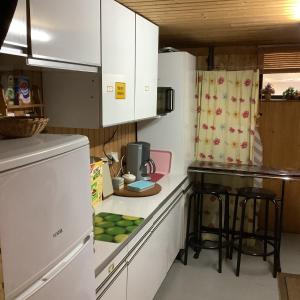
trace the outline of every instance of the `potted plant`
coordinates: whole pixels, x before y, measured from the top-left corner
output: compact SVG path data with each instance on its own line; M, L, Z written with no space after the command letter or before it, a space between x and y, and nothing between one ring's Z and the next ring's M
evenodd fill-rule
M267 84L262 91L262 95L263 94L265 99L267 100L271 100L271 95L275 93L275 91L271 84L272 83L267 83Z
M294 87L290 87L285 91L283 93L283 98L289 100L294 100L298 98L298 91L293 88Z

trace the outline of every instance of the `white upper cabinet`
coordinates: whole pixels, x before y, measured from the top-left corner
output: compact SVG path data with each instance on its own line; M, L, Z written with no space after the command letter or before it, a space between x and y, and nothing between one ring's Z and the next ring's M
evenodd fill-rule
M156 116L157 112L157 84L158 62L158 41L159 27L138 15L136 15L136 70L135 79L136 83L135 92L135 118L136 120L148 118Z
M93 128L106 127L135 121L156 116L157 95L158 43L158 27L114 0L91 0L87 2L95 4L95 11L100 12L100 8L95 3L101 4L101 23L96 13L89 18L85 18L88 22L74 22L74 32L64 23L63 15L59 11L52 21L47 21L54 26L46 26L46 22L37 21L45 18L39 16L54 11L54 5L48 1L48 8L37 14L37 7L42 6L39 0L31 0L32 6L37 5L32 14L36 8L36 15L35 28L40 30L41 37L52 41L37 42L32 47L34 57L42 57L66 60L68 49L66 45L70 42L75 50L72 61L92 64L95 60L85 61L79 56L91 52L87 57L92 58L95 50L100 55L99 47L101 43L101 58L102 64L97 73L90 76L83 73L76 75L70 73L60 74L56 72L45 72L43 79L43 89L46 115L50 118L50 126L56 126L83 128ZM99 31L97 40L90 44L86 42L79 42L79 35L87 31L90 26ZM73 7L83 1L77 0L72 3ZM81 14L85 15L86 3L82 8ZM69 15L67 19L81 19ZM43 46L48 55L42 54ZM91 39L91 31L85 36ZM101 25L101 35L99 28L95 24ZM68 35L68 31L72 32L74 36ZM62 33L56 28L63 28ZM85 51L86 46L92 48ZM94 43L98 46L93 48ZM55 4L58 0L54 0Z
M100 0L90 0L86 1L78 0L54 0L48 1L34 0L30 0L31 46L32 56L34 58L78 64L97 66L101 66L100 37Z
M134 93L135 61L135 13L117 2L112 0L101 0L101 22L102 44L102 125L107 126L134 121Z
M14 46L26 48L27 46L26 22L26 0L19 0L15 11L13 19L10 25L9 30L6 36L4 43L4 47L1 48L1 52L11 53L13 54L14 53L13 48L9 48L10 46Z

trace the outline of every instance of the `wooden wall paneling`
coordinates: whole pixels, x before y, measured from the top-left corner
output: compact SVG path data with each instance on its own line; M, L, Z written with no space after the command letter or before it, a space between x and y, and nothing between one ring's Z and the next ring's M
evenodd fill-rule
M91 156L97 156L96 153L96 144L97 142L96 137L99 133L100 136L101 134L101 129L97 130L93 129L80 129L78 130L77 130L73 133L77 133L78 132L79 134L87 136L89 138L90 146ZM98 130L98 134L97 133Z
M295 102L290 101L286 102L282 101L279 102L274 101L270 102L261 102L261 108L262 116L260 119L260 132L263 145L263 149L264 165L277 168L295 168L300 169L300 121L300 102L295 101ZM283 228L285 232L289 232L300 233L300 181L296 181L292 182L287 182L286 187L284 210L284 219ZM278 181L270 180L264 180L264 187L269 188L279 193L280 185Z
M97 133L96 129L94 133L95 145L94 152L94 156L96 156L96 157L100 155L100 143L101 145L100 136L101 135L97 134Z
M256 69L257 67L257 55L246 55L244 54L240 55L236 54L230 55L224 54L226 55L217 55L219 54L215 55L215 65L217 69L235 70Z
M245 47L247 46L227 46L225 47L215 47L214 50L215 59L214 61L215 65L215 69L222 70L222 69L231 70L235 70L256 69L261 67L260 62L258 58L258 48L253 46ZM201 47L199 48L181 48L181 50L189 52L197 56L197 70L207 70L207 64L208 48Z
M300 18L296 15L297 9L297 1L285 0L262 1L258 0L250 1L230 0L226 1L218 0L189 0L185 1L169 0L119 0L120 2L144 16L160 26L160 35L161 45L177 47L182 46L220 45L227 44L241 44L256 45L263 44L298 43L298 38L300 31L298 24Z
M63 134L77 134L84 135L88 137L90 142L91 155L98 157L104 157L103 146L104 142L108 140L113 134L117 126L113 126L113 127L94 129L67 128L48 127L47 130L48 133ZM127 144L127 143L136 141L135 124L125 124L123 125L119 125L119 129L114 138L111 142L106 145L106 152L118 152L119 160L123 154L125 154L124 150ZM114 168L115 172L119 171L120 163L115 163Z
M130 125L129 123L127 128L125 128L125 132L126 138L127 143L129 143L130 137Z

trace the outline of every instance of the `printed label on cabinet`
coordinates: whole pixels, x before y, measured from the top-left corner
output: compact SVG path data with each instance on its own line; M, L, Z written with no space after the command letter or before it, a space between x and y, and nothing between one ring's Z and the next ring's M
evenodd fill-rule
M118 100L125 99L126 97L126 83L124 82L115 82L115 99L120 99Z

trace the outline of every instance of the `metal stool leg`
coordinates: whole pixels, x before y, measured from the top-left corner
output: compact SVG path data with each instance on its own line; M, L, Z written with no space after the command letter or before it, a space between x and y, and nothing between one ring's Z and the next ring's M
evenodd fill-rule
M279 253L278 249L279 241L279 209L278 204L276 200L273 200L274 205L275 209L275 215L274 234L274 258L273 273L273 277L276 278L279 267Z
M265 221L264 238L264 251L263 260L266 261L267 257L267 242L268 228L268 224L269 220L268 222L269 212L269 201L267 200L266 199L265 216Z
M256 215L257 199L255 198L252 200L254 201L253 206L253 220L252 233L255 234L256 232Z
M195 240L199 239L198 238L199 232L198 234L199 222L199 204L198 193L194 192L193 210L194 217L193 218L194 227L193 231ZM197 249L196 246L194 245L193 249L196 253Z
M236 228L237 211L238 209L239 196L237 195L235 199L234 211L233 218L232 232L231 237L231 238L230 257L229 255L230 259L232 259L233 253L234 244L234 240Z
M203 194L201 193L199 194L198 192L197 197L197 214L198 218L197 225L197 233L196 238L197 236L197 241L198 245L195 250L194 258L197 259L199 258L199 255L202 249L201 250L202 240L202 232L201 232L203 216Z
M222 220L223 216L222 207L222 199L219 194L215 195L218 198L219 202L219 238L218 242L219 252L218 272L221 273L222 273L222 237L223 231Z
M279 212L278 229L278 263L278 272L281 272L281 255L280 257L281 249L281 244L282 228L283 210L283 197L282 200L278 201L276 201L278 206Z
M184 261L184 265L187 265L188 255L189 237L190 224L191 214L191 209L192 199L195 199L195 193L192 193L189 198L188 209L187 221L186 232L185 249Z
M229 258L230 256L230 245L229 240L230 240L229 223L229 195L227 194L225 194L225 208L224 225L226 236L226 257Z
M240 267L242 251L242 246L244 233L244 229L245 213L247 201L249 199L245 199L242 203L242 211L240 229L239 238L238 255L237 261L236 276L239 276L240 271Z

